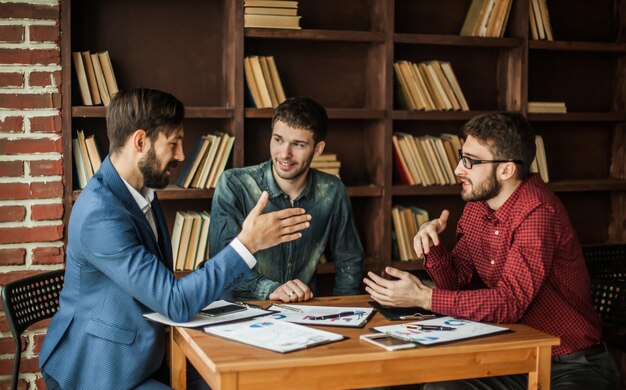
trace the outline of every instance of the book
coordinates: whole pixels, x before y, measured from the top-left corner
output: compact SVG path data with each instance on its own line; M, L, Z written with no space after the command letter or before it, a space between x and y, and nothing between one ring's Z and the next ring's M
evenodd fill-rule
M207 180L206 188L215 188L218 180L226 165L236 138L225 133L221 136L220 147L215 159L214 166L211 171Z
M401 151L397 135L393 134L392 138L394 168L398 181L404 184L411 185L419 184L411 174L409 170L408 164L403 152Z
M154 312L143 314L143 317L153 321L172 326L187 327L196 327L221 324L232 322L255 317L261 317L272 313L273 312L261 308L243 304L230 302L225 300L216 300L201 310L209 310L231 305L240 305L245 309L239 311L221 315L219 316L207 316L200 312L192 317L189 321L180 323L171 320L167 317L159 313Z
M546 157L545 148L544 144L543 139L540 135L536 135L535 139L536 149L536 159L539 173L543 181L547 183L549 182L549 176Z
M417 343L426 346L464 340L510 332L510 329L505 327L445 316L443 317L405 324L398 324L374 327L374 330L400 339ZM452 330L429 330L411 329L411 325L417 327L424 325L437 327L452 328Z
M274 86L278 101L278 105L286 100L286 96L284 90L281 79L279 75L275 60L273 56L266 56L269 67L270 72L273 85Z
M463 111L469 111L469 107L451 65L449 62L440 62L440 66L450 85Z
M85 138L85 142L90 162L94 173L97 172L100 167L102 160L96 143L95 136L93 134Z
M546 0L538 0L539 10L540 8L542 22L545 32L546 38L549 42L554 40L552 30L551 24L548 12L547 4Z
M77 137L78 139L84 166L85 166L85 170L87 175L87 180L90 180L93 175L93 169L90 161L86 144L84 132L81 130L77 130Z
M244 14L244 28L265 28L288 29L301 29L300 24L301 16L275 15Z
M262 69L260 60L258 56L251 56L247 58L249 58L251 70L257 87L258 89L261 101L261 105L257 104L257 108L272 108L272 102L269 91L269 88L264 77Z
M445 93L452 106L452 109L456 111L461 110L461 106L454 92L448 79L445 75L441 63L438 61L429 61L429 66L434 70L435 74Z
M363 327L374 313L373 308L363 307L314 306L313 305L279 304L273 304L267 309L276 312L268 317L277 320L306 325L332 326L345 327L354 327L358 328Z
M97 54L91 54L91 61L93 64L95 76L97 83L97 89L99 93L101 99L104 106L108 106L110 102L110 95L106 83L99 59Z
M102 104L101 96L100 95L96 78L93 62L90 54L88 50L80 52L86 73L88 85L92 101L94 105Z
M207 183L208 178L216 158L217 153L219 149L221 141L221 136L218 134L211 134L206 136L206 138L210 139L210 144L207 151L203 157L200 163L198 170L191 183L191 187L196 188L205 188Z
M289 8L267 7L257 7L247 6L243 9L245 14L256 14L261 15L259 14L272 15L286 15L297 16L297 8Z
M266 318L259 318L261 319L251 320L229 324L211 326L203 328L205 332L223 338L280 353L285 353L342 340L344 336L339 334L309 327L284 321Z
M196 253L198 246L200 236L200 232L202 225L202 219L199 213L195 211L189 211L188 213L192 218L190 234L189 233L187 249L184 262L183 269L189 271L193 270L194 263L196 258Z
M279 103L276 92L276 88L274 85L273 79L271 75L268 63L267 57L263 56L258 56L261 67L262 73L267 86L271 102L273 108L277 107Z
M202 225L199 237L198 246L196 253L196 257L193 265L191 269L193 270L197 269L200 264L206 259L208 258L209 248L209 235L210 219L210 215L207 211L203 211L199 214L202 219Z
M173 256L173 270L176 270L177 264L178 251L180 244L181 237L184 220L184 214L177 210L174 223L172 230L171 241L172 252Z
M117 82L110 57L108 51L105 51L97 53L106 83L107 89L110 97L113 97L119 90Z
M259 108L265 108L263 101L261 97L258 85L255 78L251 63L250 57L244 57L244 74L247 86L250 93L251 99L254 107Z
M260 7L281 8L298 8L298 1L274 0L244 0L244 7Z
M187 157L184 165L177 179L177 185L183 188L189 188L193 178L194 177L203 158L206 154L206 151L211 142L210 137L201 137L196 142L192 151Z
M472 0L461 29L460 36L473 36L477 25L479 21L482 8L486 0Z
M85 168L80 146L77 138L72 139L72 149L76 170L75 170L78 181L79 187L80 189L84 189L88 181Z
M92 106L93 104L92 100L86 72L82 57L80 52L72 52L72 57L76 74L82 101L84 106Z
M173 253L175 270L180 271L184 270L187 251L188 250L191 232L192 224L193 226L193 215L188 212L180 212L183 216L183 222L178 248L178 250L176 254Z

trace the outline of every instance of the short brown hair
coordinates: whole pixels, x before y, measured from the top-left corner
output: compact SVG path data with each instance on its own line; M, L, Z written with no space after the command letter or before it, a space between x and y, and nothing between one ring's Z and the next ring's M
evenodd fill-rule
M181 127L184 117L184 105L175 97L168 93L156 90L141 88L127 90L120 91L112 98L106 114L107 132L110 144L109 153L114 154L125 144L129 136L139 129L143 129L153 142L160 132L168 136L174 131Z
M504 160L513 159L523 161L523 164L517 164L518 178L523 179L529 174L531 165L535 157L536 152L535 137L534 131L525 117L518 113L506 112L499 112L480 115L473 118L464 125L462 133L466 136L472 136L489 148L495 159L500 159Z
M287 99L277 107L271 123L272 129L277 121L281 121L294 128L299 129L308 130L313 133L313 138L316 144L325 139L327 133L328 123L327 113L323 107L312 99L307 97L293 97Z

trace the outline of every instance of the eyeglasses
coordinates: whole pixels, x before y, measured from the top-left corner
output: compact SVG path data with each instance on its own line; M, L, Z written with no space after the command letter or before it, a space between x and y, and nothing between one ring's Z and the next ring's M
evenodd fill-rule
M522 160L513 159L503 160L476 160L464 155L460 148L458 151L459 158L463 165L467 169L471 169L475 165L483 164L488 163L499 163L512 162L516 164L523 164Z

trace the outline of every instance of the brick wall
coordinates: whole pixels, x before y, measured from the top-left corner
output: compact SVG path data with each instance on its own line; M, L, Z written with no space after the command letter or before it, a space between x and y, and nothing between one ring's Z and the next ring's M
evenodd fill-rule
M64 252L63 243L63 171L61 133L60 11L60 0L0 0L0 285L35 273L63 267ZM44 321L25 333L22 340L22 356L19 389L44 389L36 359L48 323ZM0 315L0 389L9 388L13 362L14 345L3 312Z

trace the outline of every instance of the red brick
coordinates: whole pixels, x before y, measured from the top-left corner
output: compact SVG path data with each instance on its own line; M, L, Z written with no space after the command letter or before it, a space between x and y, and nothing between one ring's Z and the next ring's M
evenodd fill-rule
M24 379L18 379L18 381L17 390L27 390L29 386L28 382ZM12 389L11 384L12 383L10 377L9 379L3 380L0 381L0 389ZM36 387L37 390L40 390L47 389L44 384L44 387ZM42 378L40 378L34 382L38 383L40 379L42 384L44 382Z
M15 343L12 337L4 337L0 339L0 354L15 354ZM24 352L28 343L27 337L21 337L21 351Z
M23 26L19 25L2 25L0 28L0 41L3 42L18 43L23 42L24 38L24 30Z
M62 182L59 181L55 182L49 182L35 183L31 183L31 188L30 197L31 199L54 198L58 198L63 196L63 186Z
M47 5L30 4L22 3L0 3L0 14L4 18L37 19L50 19L59 20L59 7L55 5L51 6Z
M24 75L21 73L12 72L10 73L1 72L0 75L0 87L22 87L24 84ZM0 34L1 37L1 31Z
M63 160L60 159L56 160L38 160L30 161L30 175L35 177L38 176L46 176L61 175L63 171Z
M0 265L23 265L25 262L26 249L22 248L2 248L0 251Z
M20 177L24 175L24 165L22 161L0 161L0 177Z
M62 131L61 126L61 118L59 114L54 116L36 117L30 118L31 132L50 132L59 133Z
M4 132L13 133L23 132L23 117L5 117L4 121L0 120L0 132Z
M36 42L59 42L59 27L56 25L30 25L30 40Z
M61 104L61 95L57 93L44 93L42 94L0 94L0 108L13 109L37 109L60 108Z
M37 64L44 65L60 65L60 51L57 49L41 49L37 50L21 49L8 49L4 48L0 50L0 63L5 64L28 64L33 65Z
M48 220L58 220L62 218L63 212L63 206L60 202L56 204L34 205L31 206L31 219L35 221Z
M64 260L64 247L41 247L33 249L33 264L42 265L58 264L62 264Z
M20 138L22 139L6 140L0 141L0 155L30 154L33 153L51 153L55 152L62 153L62 143L60 138L56 140L45 138L27 139L29 138Z
M38 377L35 381L35 388L38 390L47 390L44 379L42 377ZM21 390L27 390L25 389L18 389Z
M0 200L18 200L29 199L30 189L30 185L25 183L0 183Z
M31 72L29 78L29 85L32 87L57 87L61 85L61 75L60 71L55 71L53 72Z
M16 205L12 206L0 206L0 222L19 222L24 220L26 213L25 207L20 205Z
M45 335L41 334L35 334L37 335L33 335L33 352L39 354L42 345L44 340Z
M34 373L40 371L38 364L38 358L36 357L26 358L22 357L20 361L20 373ZM0 375L11 375L13 368L13 358L9 359L0 359Z
M50 242L57 241L63 238L63 225L56 225L54 226L20 227L8 228L0 228L0 244L17 243L42 242Z

